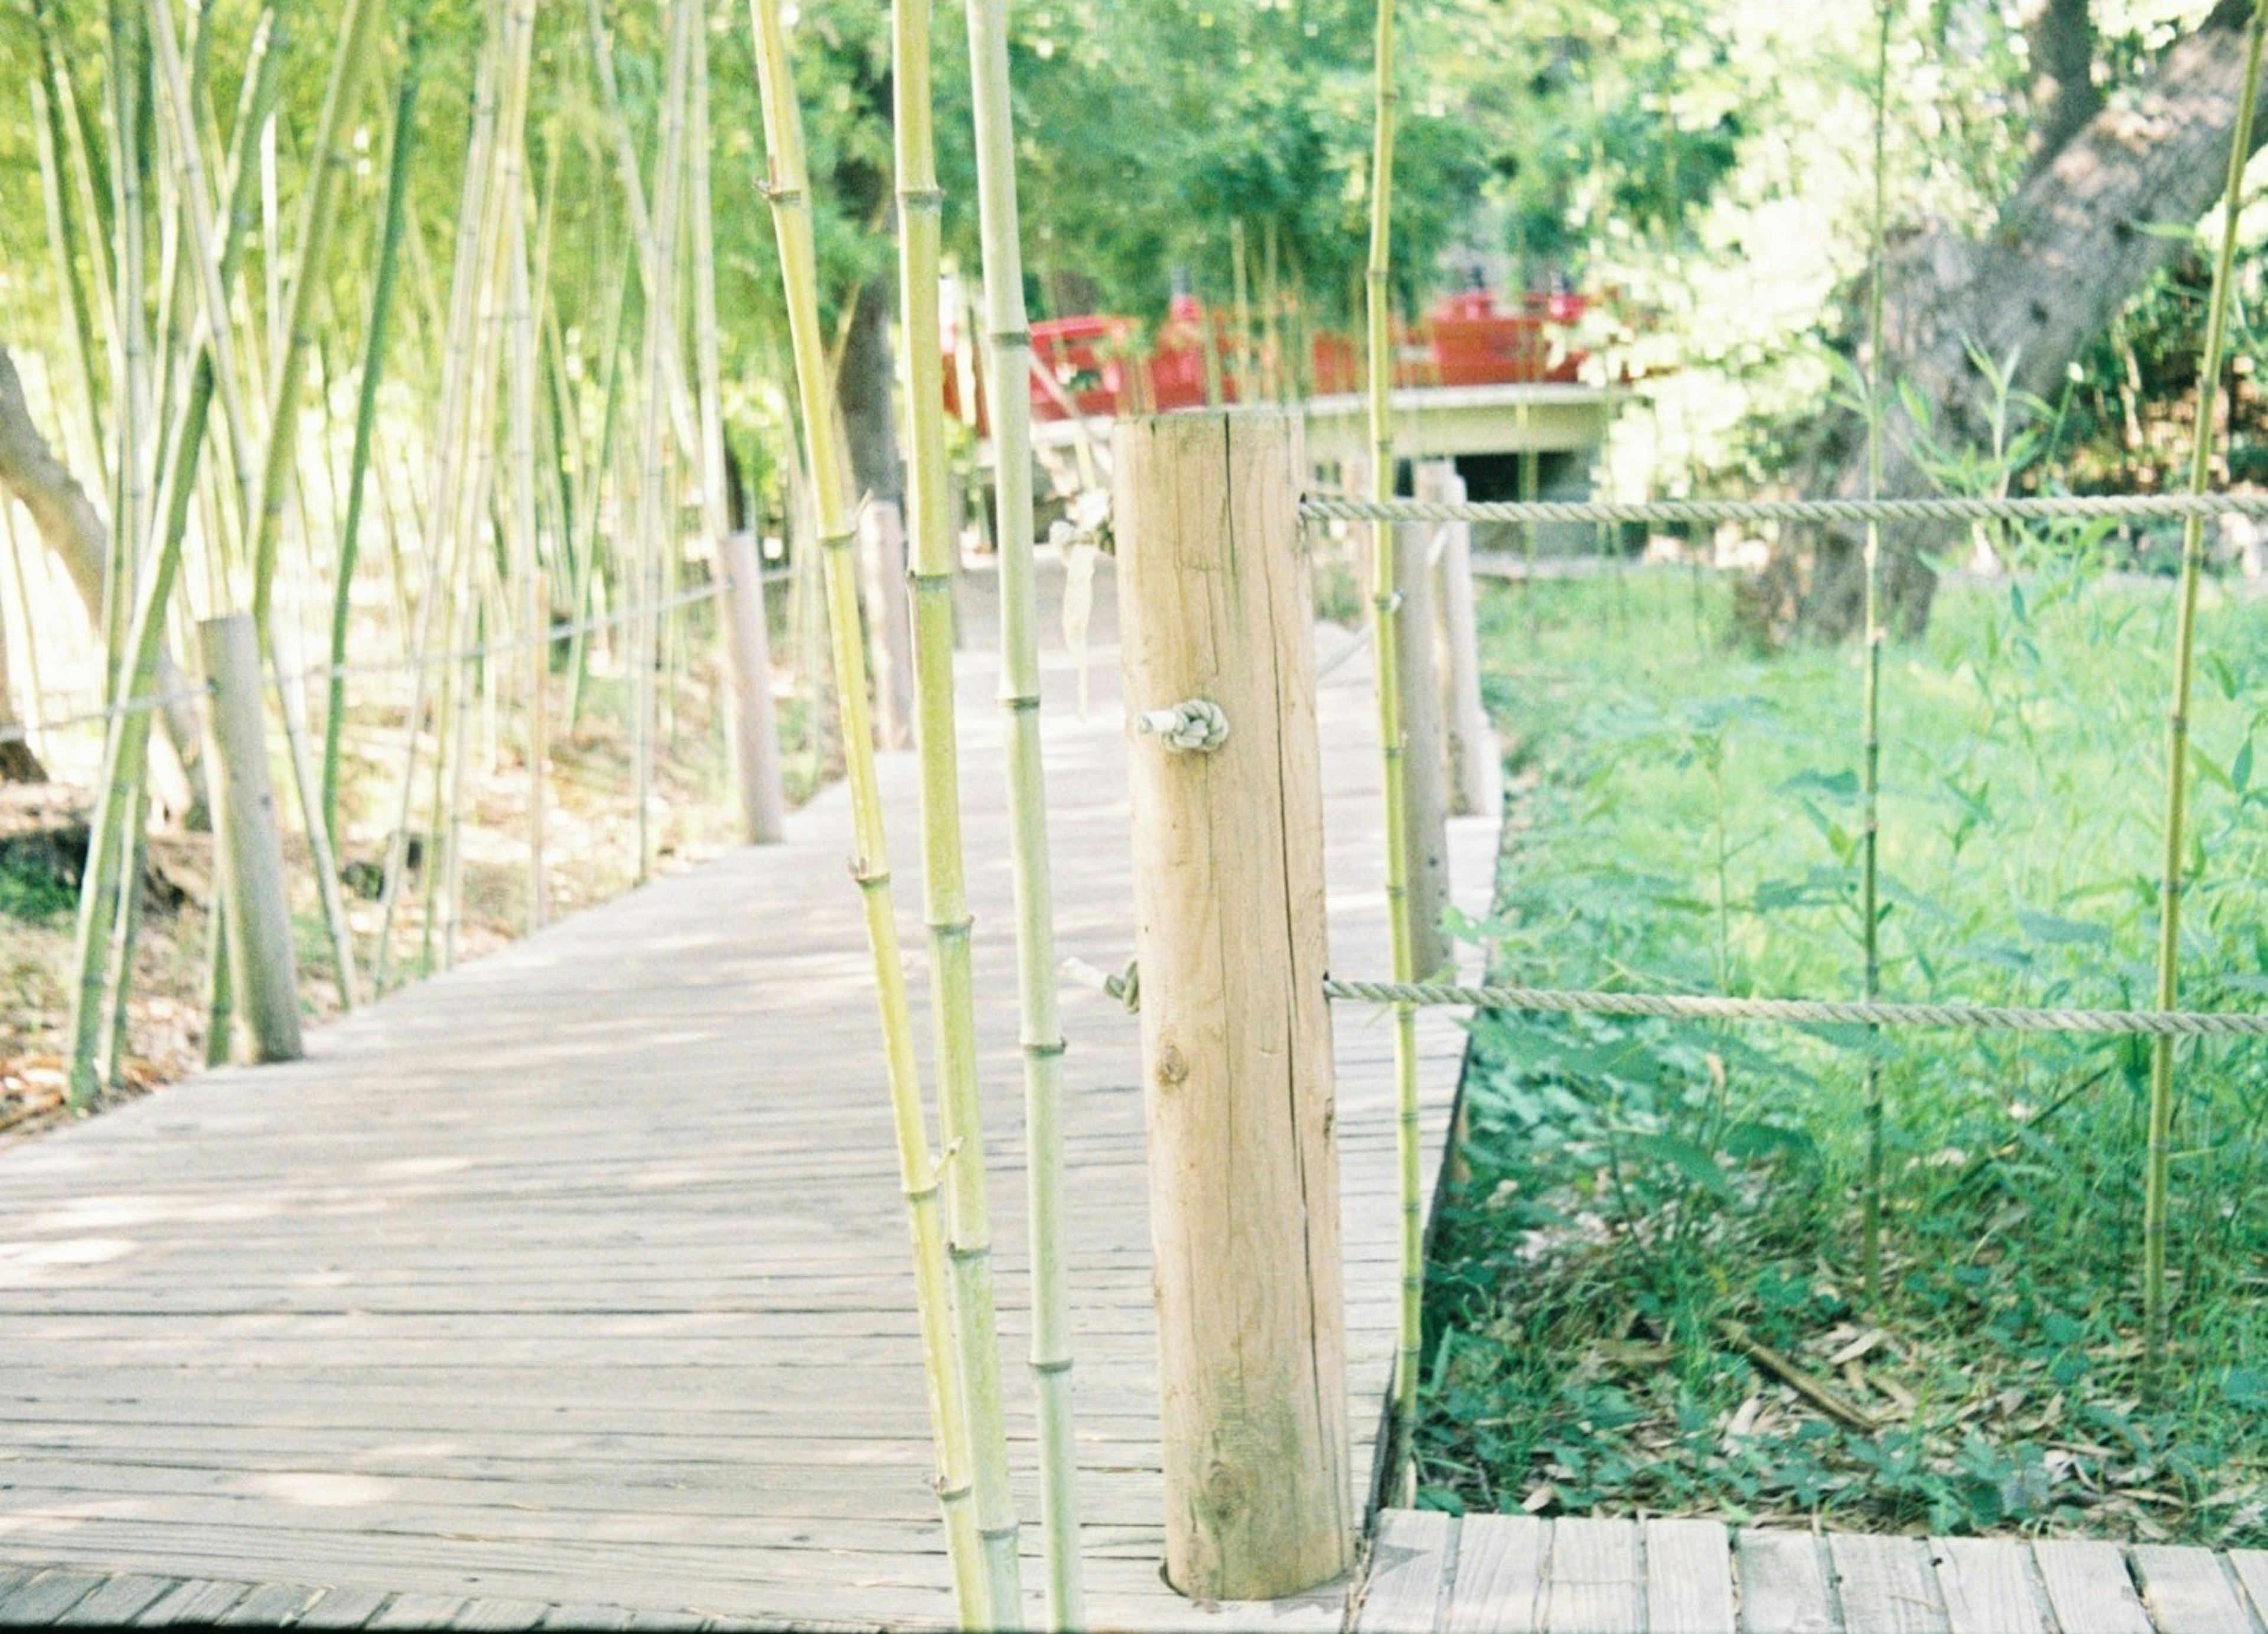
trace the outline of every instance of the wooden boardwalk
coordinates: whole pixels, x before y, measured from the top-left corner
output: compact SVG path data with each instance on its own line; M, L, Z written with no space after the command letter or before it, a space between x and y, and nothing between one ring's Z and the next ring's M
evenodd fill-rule
M741 851L624 897L313 1034L306 1063L210 1073L0 1155L0 1622L225 1620L319 1626L939 1626L953 1616L933 1500L908 1255L841 789L797 814L787 845ZM1194 1608L1162 1585L1155 1370L1136 1023L1099 994L1065 1001L1077 1384L1090 1619L1101 1627L1342 1626L1346 1585L1275 1606ZM963 661L965 795L1012 1443L1023 1513L1036 1514L1030 1406L1007 850L993 661ZM1128 820L1115 651L1093 653L1094 708L1079 720L1068 659L1049 659L1047 739L1062 953L1114 968L1131 952ZM1373 1012L1344 1007L1336 1026L1355 1438L1366 1481L1390 1359L1395 1282L1389 1030ZM1335 970L1385 972L1375 748L1365 654L1330 671L1322 700ZM919 949L912 763L885 763L906 946ZM1440 1012L1423 1026L1431 1137L1440 1143L1463 1034ZM1460 897L1485 897L1495 836L1466 821L1454 846Z
M1356 1634L2257 1634L2268 1624L2268 1554L2090 1542L1907 1538L1759 1530L1734 1533L1710 1520L1541 1520L1527 1516L1478 1515L1458 1521L1437 1513L1388 1510L1379 1518L1371 1571L1355 1614Z

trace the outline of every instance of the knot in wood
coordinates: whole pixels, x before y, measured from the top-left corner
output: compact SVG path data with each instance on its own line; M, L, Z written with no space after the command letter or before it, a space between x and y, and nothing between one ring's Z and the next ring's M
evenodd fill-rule
M1158 738L1167 750L1176 752L1209 753L1218 748L1229 734L1229 722L1219 704L1204 698L1191 698L1167 709L1146 710L1136 718L1138 732Z
M1189 1068L1185 1058L1175 1045L1168 1041L1161 1049L1153 1074L1162 1087L1176 1087L1186 1080L1189 1075Z

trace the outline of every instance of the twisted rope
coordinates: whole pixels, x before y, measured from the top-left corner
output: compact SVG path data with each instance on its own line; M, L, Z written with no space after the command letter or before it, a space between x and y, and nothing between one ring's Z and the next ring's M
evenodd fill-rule
M2017 497L1941 497L1879 499L1811 499L1455 502L1407 499L1366 500L1311 493L1300 499L1303 519L1416 523L1447 521L1611 523L1812 522L2032 520L2064 519L2182 519L2232 514L2268 521L2268 494L2065 496Z
M2169 1036L2268 1036L2268 1013L2037 1008L1960 1004L1873 1003L1537 989L1514 986L1379 983L1325 978L1322 990L1328 998L1384 1005L1444 1005L1488 1010L1587 1013L1615 1016L1773 1021L1786 1023L1909 1027Z

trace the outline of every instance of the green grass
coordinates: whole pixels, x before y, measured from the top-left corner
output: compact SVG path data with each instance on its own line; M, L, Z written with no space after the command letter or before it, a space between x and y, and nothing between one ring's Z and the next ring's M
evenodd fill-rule
M2257 1546L2268 1542L2268 1050L2257 1040L2183 1046L2174 1179L2175 1357L2161 1400L2145 1401L2139 1378L2139 1237L2147 1051L2128 1039L1892 1031L1879 1043L1889 1104L1884 1288L1871 1302L1859 1287L1862 1031L1494 1014L1479 1019L1462 1184L1446 1199L1431 1278L1420 1490L1440 1506L1823 1516L1837 1527L1962 1531L2058 1529ZM1849 648L1749 658L1726 646L1719 592L1669 572L1497 591L1482 606L1493 708L1519 771L1496 913L1475 926L1498 976L1536 985L1853 997L1862 979L1856 881L1860 656ZM1882 854L1885 997L2120 1008L2151 1003L2171 595L2051 564L2014 588L1948 590L1926 643L1885 653ZM2252 745L2268 683L2268 608L2207 592L2182 971L2185 1006L2260 1008L2268 983L2268 779L2254 782ZM1761 1344L1880 1427L1840 1424L1751 1359Z

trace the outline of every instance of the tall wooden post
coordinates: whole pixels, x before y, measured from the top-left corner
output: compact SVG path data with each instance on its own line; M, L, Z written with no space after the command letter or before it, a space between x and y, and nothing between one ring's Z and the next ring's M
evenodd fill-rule
M213 740L221 773L211 784L216 832L228 856L224 874L231 893L227 919L232 983L237 1013L249 1025L257 1059L265 1062L299 1058L302 1052L293 944L277 819L269 774L261 697L261 659L254 620L242 613L205 621L199 627L206 671L213 684Z
M1501 754L1482 698L1469 521L1453 521L1436 525L1441 544L1438 565L1436 617L1437 643L1448 731L1448 778L1454 814L1497 816L1502 799ZM1422 500L1462 504L1467 497L1466 483L1449 460L1420 462L1416 473L1416 497Z
M1330 1020L1320 990L1328 953L1311 586L1298 528L1296 495L1305 467L1299 418L1271 408L1185 414L1123 423L1114 431L1114 494L1122 651L1130 719L1135 880L1155 1289L1160 1324L1167 1579L1183 1594L1204 1600L1279 1597L1323 1583L1350 1568L1353 1537Z
M1448 902L1447 818L1448 801L1443 701L1434 644L1434 570L1430 560L1431 524L1398 524L1394 561L1398 640L1395 643L1403 730L1403 839L1413 969L1421 979L1432 976L1451 961L1452 950L1440 920Z
M784 805L773 696L769 626L760 559L753 533L742 532L722 535L722 564L726 578L727 655L733 679L732 722L735 770L740 796L743 839L751 843L777 843L784 838Z

